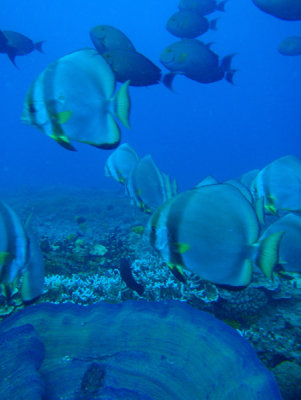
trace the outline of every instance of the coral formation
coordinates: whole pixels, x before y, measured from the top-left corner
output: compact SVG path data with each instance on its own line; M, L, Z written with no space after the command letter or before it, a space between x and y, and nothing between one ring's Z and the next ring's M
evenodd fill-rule
M139 300L156 301L173 299L188 303L199 310L208 311L229 324L251 343L262 361L267 367L275 369L286 361L301 365L301 304L300 300L301 288L301 278L299 273L282 273L279 269L274 275L273 280L267 280L260 271L255 271L252 283L247 287L236 291L207 282L185 270L186 284L178 280L168 267L149 245L143 234L147 221L146 215L130 205L127 198L120 194L94 191L65 190L44 191L10 195L9 202L24 221L33 207L34 211L32 221L33 228L39 233L46 269L45 292L37 302L70 303L85 305L100 302L118 303L127 300ZM141 296L126 286L121 277L119 269L120 261L123 257L130 260L132 273L136 281L146 289ZM17 290L7 300L6 293L0 290L0 318L4 318L13 312L24 307ZM80 224L85 224L85 229L80 228Z

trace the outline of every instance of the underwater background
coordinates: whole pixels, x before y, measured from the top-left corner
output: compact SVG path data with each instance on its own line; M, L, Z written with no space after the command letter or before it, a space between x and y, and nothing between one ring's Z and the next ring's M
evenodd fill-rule
M235 290L206 281L187 271L185 283L168 269L167 264L144 238L144 231L150 216L133 204L122 186L105 175L105 163L114 150L97 149L86 144L76 143L77 152L67 151L33 126L25 125L21 119L25 96L33 80L54 60L76 50L93 46L89 34L91 28L100 24L116 26L131 39L137 50L161 68L163 74L168 72L159 61L160 54L169 44L178 40L166 30L166 21L177 10L178 0L112 1L2 0L0 14L0 29L20 32L36 42L43 41L43 54L37 51L16 59L17 69L5 54L0 54L0 100L1 104L0 189L1 199L11 206L23 223L30 216L30 224L39 239L45 267L44 294L33 303L39 303L35 309L23 304L18 293L13 293L9 302L0 292L0 348L4 355L2 364L15 368L10 356L24 342L26 346L34 340L36 353L27 353L36 367L28 370L28 359L24 356L24 371L20 372L20 387L34 379L37 370L51 378L46 398L42 381L34 394L0 384L0 392L10 399L57 399L63 394L70 400L123 399L127 400L176 399L198 400L193 383L200 379L195 368L184 373L171 370L171 376L165 381L164 368L158 372L157 381L162 380L163 395L146 393L140 397L135 392L135 380L131 383L133 392L115 387L109 377L109 369L121 374L116 365L135 361L131 376L139 375L140 351L129 339L127 353L122 353L124 339L120 333L127 329L151 340L155 336L175 349L175 364L180 367L187 354L194 354L193 363L202 357L203 344L196 345L200 325L207 327L201 334L205 344L208 336L217 349L228 346L241 350L241 354L230 354L234 369L243 364L241 380L257 383L256 372L262 373L262 392L266 399L281 399L269 369L273 372L284 400L301 400L301 272L277 274L270 280L257 270L249 286ZM286 37L300 33L301 21L283 21L261 11L249 0L227 0L224 12L215 11L208 19L217 18L217 30L210 30L200 37L220 58L233 54L232 67L235 71L232 85L224 79L214 83L202 84L182 76L176 76L171 92L161 83L144 87L129 87L131 101L130 130L122 127L121 143L128 143L141 157L150 153L158 168L177 181L178 193L191 189L209 174L220 182L237 177L250 170L262 168L282 156L293 155L301 158L300 131L301 57L285 57L277 51L278 44ZM106 335L121 346L112 363L106 361L107 353L113 351L105 341L92 357L88 350L91 332L101 331L111 326ZM202 311L208 312L237 331L239 338L225 328L225 334L218 335L222 328ZM150 363L149 382L153 378L151 369L157 369L157 350L149 346ZM212 400L225 399L214 386L201 389ZM134 275L134 289L122 276L122 262ZM219 390L234 378L226 375L227 368L221 369ZM71 339L64 335L68 323L73 333ZM247 391L242 398L233 393L231 398L252 399ZM183 326L187 335L178 349ZM19 326L28 322L34 326L33 331ZM164 326L166 314L173 328ZM77 355L78 337L84 338ZM54 379L57 364L63 367ZM146 325L138 325L142 314ZM81 308L65 304L70 302L85 307ZM62 305L58 309L44 302ZM216 336L210 336L211 323ZM70 354L64 351L70 341ZM75 329L86 324L88 330ZM199 371L202 376L206 369L203 365ZM57 384L65 381L71 382L67 386ZM67 370L73 370L74 376L69 376ZM98 321L93 328L94 314ZM53 353L53 361L46 358ZM246 354L250 364L244 362Z
M234 76L234 87L224 80L206 85L199 84L184 77L177 77L174 84L175 94L168 90L161 84L145 87L132 87L130 91L132 103L131 120L131 131L124 129L122 141L127 142L141 155L150 153L160 168L177 179L180 190L192 188L202 177L210 174L221 180L233 178L253 168L260 168L282 155L293 154L300 156L300 57L285 57L277 52L277 46L284 37L298 33L300 22L283 21L262 12L254 6L251 0L228 0L225 13L217 12L217 31L209 31L200 38L206 42L214 42L212 49L222 56L235 53L232 64L237 71ZM159 57L165 46L177 40L165 28L167 20L177 9L177 1L130 1L116 0L112 2L86 0L85 5L80 1L10 1L2 0L1 5L1 25L3 29L19 31L35 41L45 40L43 55L36 51L25 57L17 57L17 63L21 70L15 69L5 54L1 55L1 123L2 145L0 149L1 187L14 186L72 185L115 189L116 185L104 177L103 167L109 152L79 144L77 153L67 152L40 132L23 124L20 118L26 93L32 81L49 63L69 52L85 47L92 47L88 32L94 25L103 24L116 26L130 38L138 50L160 67Z

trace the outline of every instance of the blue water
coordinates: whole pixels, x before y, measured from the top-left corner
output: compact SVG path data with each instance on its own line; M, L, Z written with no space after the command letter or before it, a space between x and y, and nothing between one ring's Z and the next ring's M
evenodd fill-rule
M160 168L177 179L181 190L190 188L208 174L212 174L219 180L235 177L250 169L262 167L274 159L286 154L294 154L301 157L300 136L301 129L300 106L301 80L301 57L284 57L277 52L278 43L287 36L300 33L301 22L282 21L262 12L254 6L251 0L228 0L225 13L218 12L209 17L219 17L217 32L208 32L200 39L206 42L214 42L212 49L222 56L237 52L232 66L239 71L234 76L235 86L223 81L206 85L195 82L183 77L176 78L174 87L177 93L170 92L162 84L154 86L131 89L132 106L131 119L132 130L123 129L122 140L135 148L139 155L151 154ZM165 24L170 15L177 10L178 0L114 0L110 1L92 0L1 0L0 29L23 33L35 41L46 40L44 48L45 54L34 52L24 57L15 58L20 70L14 67L6 55L0 53L0 97L1 109L0 130L2 139L0 149L0 182L2 189L10 187L62 185L79 186L91 186L107 189L116 188L117 184L104 176L103 166L110 151L100 150L87 145L75 144L78 152L68 152L35 128L24 125L20 119L25 95L31 83L48 64L57 58L79 48L91 46L89 31L94 25L103 24L113 25L126 33L138 50L159 65L159 56L163 49L177 39L166 31Z

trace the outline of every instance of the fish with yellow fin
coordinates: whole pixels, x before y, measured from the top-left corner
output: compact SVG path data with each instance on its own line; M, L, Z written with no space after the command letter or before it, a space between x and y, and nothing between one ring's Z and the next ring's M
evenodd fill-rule
M301 272L301 217L292 213L290 213L283 216L270 225L264 233L264 237L279 231L283 231L284 233L283 237L280 243L279 254L279 263L285 271L294 272Z
M117 120L121 121L123 125L129 128L129 122L130 100L128 92L129 82L125 82L114 95L116 80L110 67L100 54L95 49L82 49L62 57L52 63L35 79L27 93L22 116L23 121L38 128L65 148L69 150L75 150L72 141L85 143L105 149L118 147L120 140L120 130Z
M235 71L231 66L231 62L234 54L226 55L221 61L218 55L210 49L210 43L206 44L196 39L182 39L167 46L160 55L160 61L170 72L163 76L163 82L167 87L171 89L173 80L176 75L183 75L192 80L205 84L215 82L224 79L233 85L233 78Z
M135 150L127 143L124 143L115 150L113 152L108 158L105 164L105 175L112 178L116 181L122 184L126 184L129 176L133 169L136 165L139 160L139 157Z
M253 268L257 264L268 278L272 277L273 270L278 261L279 244L283 235L282 231L276 232L263 238L260 237L260 225L252 205L238 189L228 184L212 184L181 193L162 204L153 214L150 218L147 230L150 243L161 255L165 262L185 268L202 278L217 284L233 286L246 286L251 282Z
M258 172L252 183L251 188L254 199L264 198L264 206L266 213L276 215L282 212L288 212L292 211L296 212L301 211L301 160L297 157L292 155L288 155L275 160Z
M139 207L142 211L150 214L165 201L175 195L176 191L176 182L171 180L169 176L160 171L150 155L146 155L138 161L130 174L126 185L126 189L129 196L134 204Z

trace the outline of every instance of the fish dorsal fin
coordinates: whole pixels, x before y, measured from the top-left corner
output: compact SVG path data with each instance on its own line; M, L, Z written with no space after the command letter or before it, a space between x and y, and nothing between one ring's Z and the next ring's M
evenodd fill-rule
M278 264L279 260L279 248L281 240L285 232L281 231L280 232L276 232L266 237L260 241L260 245L258 254L256 260L256 262L264 274L268 279L271 279L274 267Z

